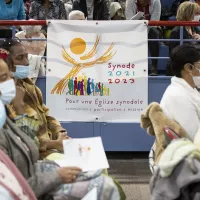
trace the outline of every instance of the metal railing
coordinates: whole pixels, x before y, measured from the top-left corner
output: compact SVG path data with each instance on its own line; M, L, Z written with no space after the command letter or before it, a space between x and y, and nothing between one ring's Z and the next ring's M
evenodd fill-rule
M183 36L183 27L186 26L200 26L200 22L192 21L148 21L148 26L165 26L169 27L180 26L180 38L178 39L148 39L148 41L153 41L168 42L172 42L179 41L180 43L180 45L184 43L182 42L193 42L197 40L195 39L184 39ZM28 26L40 25L44 26L51 22L47 20L36 20L32 21L22 20L21 21L17 20L0 20L0 26L11 26L13 31L13 37L15 37L15 33L16 31L15 26L25 26L30 25ZM27 41L31 40L40 41L44 41L47 39L36 39L32 38L34 39L19 39L22 41ZM169 57L147 57L150 59L169 59Z

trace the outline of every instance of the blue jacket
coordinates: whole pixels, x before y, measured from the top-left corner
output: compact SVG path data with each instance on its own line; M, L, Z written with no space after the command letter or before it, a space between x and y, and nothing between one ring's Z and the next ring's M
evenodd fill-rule
M26 18L25 10L24 8L24 4L23 0L11 0L13 1L9 4L7 4L6 5L5 0L0 0L0 20L25 20Z

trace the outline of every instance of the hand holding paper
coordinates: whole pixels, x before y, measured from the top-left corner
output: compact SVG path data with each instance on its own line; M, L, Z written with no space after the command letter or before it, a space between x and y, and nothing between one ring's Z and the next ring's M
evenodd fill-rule
M144 12L140 12L140 11L129 20L142 20L140 19L144 18Z
M82 172L92 171L109 168L109 165L106 157L101 138L100 137L96 137L94 138L74 139L68 140L64 140L63 143L65 158L64 160L56 160L55 162L61 167L70 167L75 166L79 167L84 171Z

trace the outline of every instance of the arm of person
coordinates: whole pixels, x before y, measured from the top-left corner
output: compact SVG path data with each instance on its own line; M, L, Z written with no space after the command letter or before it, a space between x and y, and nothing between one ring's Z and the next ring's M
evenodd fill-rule
M180 29L174 30L176 29L173 29L170 35L170 39L179 39L180 37ZM169 48L170 52L173 52L171 51L181 43L178 41L169 41Z
M160 20L161 12L161 5L160 0L156 0L153 5L153 10L151 16L151 20L159 21Z
M46 105L43 104L43 110L45 111L46 115L46 117L48 125L48 129L51 131L53 139L56 140L58 138L58 134L61 132L68 132L61 126L60 122L53 117L49 115L49 110Z
M30 19L34 19L37 20L38 18L38 9L35 3L36 2L32 2L30 7L30 11L29 15Z
M174 120L179 123L193 141L196 134L199 128L200 122L200 120L197 114L197 112L195 106L192 104L190 99L188 98L190 97L186 98L181 96L180 97L179 99L177 96L170 100L170 103L168 107L170 112L171 113Z
M38 172L36 171L34 175L28 179L28 182L30 186L35 194L37 198L42 196L55 189L63 183L63 182L59 175L56 171Z
M66 11L64 3L61 1L60 2L59 10L60 9L59 11L60 15L59 19L66 20L67 20L67 11Z
M135 15L136 15L136 11L137 13L136 8L135 0L127 0L126 3L126 19L129 20Z
M53 117L49 115L49 110L45 104L43 102L43 98L41 90L36 86L35 85L36 89L37 95L42 107L43 111L45 112L48 128L51 132L52 134L53 140L56 140L58 138L58 134L61 132L66 132L66 131L61 125L58 120L57 120Z
M110 20L110 16L109 5L109 1L104 1L104 9L103 13L104 11L103 16L103 20Z
M24 4L23 0L21 0L20 3L20 8L18 14L17 20L25 20L26 19L26 15L25 11Z

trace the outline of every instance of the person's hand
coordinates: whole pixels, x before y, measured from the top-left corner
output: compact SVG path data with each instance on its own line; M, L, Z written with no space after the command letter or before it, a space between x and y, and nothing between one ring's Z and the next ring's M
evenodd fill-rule
M200 35L198 34L193 34L193 38L199 40L200 39Z
M58 169L57 168L57 172L61 178L63 182L67 184L67 183L71 183L76 179L78 174L82 171L80 168L76 167L63 167Z
M61 152L63 152L63 140L66 140L71 139L67 134L67 132L59 132L57 136L58 137L56 141L56 149Z
M12 102L12 104L14 107L16 111L17 115L21 115L25 113L25 108L24 99L25 91L22 87L16 86L16 95Z

